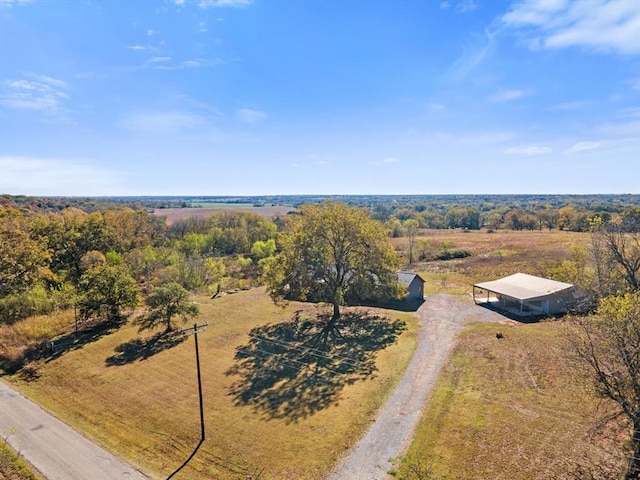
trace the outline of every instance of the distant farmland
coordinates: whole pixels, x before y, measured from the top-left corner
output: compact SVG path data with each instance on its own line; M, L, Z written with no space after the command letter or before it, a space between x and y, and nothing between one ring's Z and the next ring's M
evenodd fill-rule
M153 215L166 218L166 223L170 225L177 221L193 217L207 218L213 213L222 211L249 212L254 213L266 218L273 218L277 216L284 215L296 209L292 207L284 205L259 207L246 205L224 204L218 204L221 206L202 208L177 208L153 209Z

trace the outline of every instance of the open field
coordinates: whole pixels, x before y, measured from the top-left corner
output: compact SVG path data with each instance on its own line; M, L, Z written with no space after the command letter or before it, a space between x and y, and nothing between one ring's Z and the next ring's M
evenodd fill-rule
M289 401L296 398L296 392L291 390L289 398L266 397L267 403L241 404L231 390L239 376L226 374L233 365L236 348L247 343L249 330L257 326L290 319L295 310L317 311L313 305L294 303L284 310L274 305L261 288L213 299L197 297L201 310L199 322L209 321L209 327L199 337L203 382L207 439L191 464L174 478L206 478L227 479L248 478L262 471L261 479L319 479L363 432L403 371L414 350L416 322L410 313L391 312L392 318L402 318L410 328L398 338L397 343L379 351L376 360L378 370L368 379L344 374L331 377L338 383L323 382L324 377L316 378L314 388L298 384L304 394L304 404ZM40 365L36 374L26 380L17 375L9 378L20 390L68 423L157 478L164 478L185 460L198 442L200 432L193 337L164 341L145 333L142 342L135 326L125 326L116 332ZM268 406L279 401L289 409L273 411ZM309 412L308 405L321 405Z
M236 205L237 204L221 204L214 207L190 208L176 208L156 209L152 211L153 215L166 218L166 222L169 226L177 221L192 217L203 218L207 218L213 213L224 211L227 212L248 212L256 214L269 219L279 216L285 215L289 212L295 210L293 207L283 205L279 206L268 206L260 207Z
M603 447L613 450L607 439L597 435L590 436L598 414L599 403L585 381L584 372L574 367L566 341L567 323L561 321L533 324L510 323L501 326L481 324L471 325L465 328L432 396L429 400L413 443L396 477L403 479L436 478L478 480L576 479L582 476L570 476L579 463L586 466L612 462L624 468L623 459L607 452ZM416 471L432 473L433 477L418 477ZM500 329L505 339L497 340L495 334Z
M463 250L472 253L470 257L448 260L418 261L404 267L421 274L426 281L425 294L442 292L455 293L470 293L472 284L497 278L519 272L545 277L550 266L570 257L570 251L573 246L589 247L590 234L562 231L497 231L490 233L484 230L476 231L450 230L425 230L417 237L413 254L423 248L432 256L442 251L444 243L448 251ZM404 237L391 239L393 245L405 258L408 250L408 239Z

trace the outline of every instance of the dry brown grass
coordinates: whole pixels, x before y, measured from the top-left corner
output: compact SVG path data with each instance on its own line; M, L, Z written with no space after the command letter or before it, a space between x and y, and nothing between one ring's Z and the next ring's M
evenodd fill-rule
M406 367L415 346L415 321L410 314L392 312L393 318L401 318L410 324L410 329L399 337L399 342L377 354L378 371L372 378L349 385L340 391L337 402L311 416L293 421L269 417L249 406L236 406L229 390L235 378L225 374L234 363L235 348L247 342L249 329L259 325L290 319L296 309L316 311L312 305L295 303L283 310L273 305L261 288L213 299L197 297L201 309L200 322L209 321L209 328L199 336L203 382L207 439L189 467L174 478L244 479L264 469L262 479L320 479L369 425L374 415ZM171 348L128 359L122 359L123 345L130 345L139 335L134 326L125 327L41 366L37 380L25 382L16 376L12 379L19 389L67 422L158 478L165 477L187 458L199 439L199 421L194 348L192 336Z
M597 463L612 461L622 467L621 458L612 458L592 436L590 430L598 413L599 401L585 383L580 371L576 370L566 348L565 325L561 322L546 322L542 324L499 326L506 338L496 340L497 325L478 324L466 327L442 376L428 403L412 446L397 477L404 479L418 479L411 471L410 466L431 467L435 473L449 479L467 479L518 480L579 478L568 476L584 458Z
M431 253L440 252L442 243L448 244L449 250L468 250L472 255L466 258L443 261L416 262L402 267L419 273L426 279L425 294L447 292L460 294L470 292L472 284L497 278L519 272L545 276L550 267L569 257L572 245L588 245L590 238L588 233L582 233L559 231L497 231L489 234L486 230L476 231L448 230L429 230L422 232L416 243L416 248L420 241L426 242ZM408 238L391 239L395 248L405 256L408 246Z
M0 324L0 367L9 369L14 365L19 364L25 352L70 330L74 324L74 312L71 310L55 312L49 315L39 315L20 320L10 325Z

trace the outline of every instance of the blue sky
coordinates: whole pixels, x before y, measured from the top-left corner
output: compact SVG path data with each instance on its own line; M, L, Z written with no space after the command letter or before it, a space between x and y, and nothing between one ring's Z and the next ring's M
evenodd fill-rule
M313 0L106 0L0 0L0 193L36 195L212 195L345 194L550 193L640 193L640 0L532 0L518 1L482 0Z

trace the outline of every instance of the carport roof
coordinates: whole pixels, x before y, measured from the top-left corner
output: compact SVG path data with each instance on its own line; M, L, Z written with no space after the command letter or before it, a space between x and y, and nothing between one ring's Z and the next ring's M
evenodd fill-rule
M517 273L497 280L475 284L474 287L480 288L495 293L504 295L519 300L525 300L542 297L561 291L572 288L572 284L552 280L521 273Z

